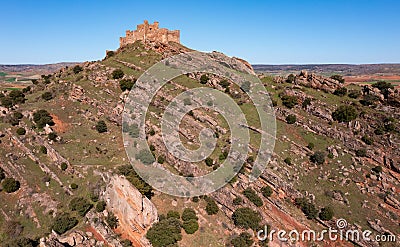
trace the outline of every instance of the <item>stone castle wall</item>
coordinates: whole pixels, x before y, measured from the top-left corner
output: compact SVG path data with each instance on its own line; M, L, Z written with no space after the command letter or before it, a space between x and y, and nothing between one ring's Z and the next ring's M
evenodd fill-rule
M159 23L155 22L150 25L146 19L143 24L137 25L137 29L132 31L127 29L125 37L120 37L120 47L133 43L138 40L143 41L157 41L163 43L173 42L180 43L180 30L169 30L165 28L159 28Z

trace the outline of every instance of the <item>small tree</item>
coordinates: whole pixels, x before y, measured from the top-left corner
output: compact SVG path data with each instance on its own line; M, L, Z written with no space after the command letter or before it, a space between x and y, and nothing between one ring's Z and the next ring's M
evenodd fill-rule
M348 97L355 99L359 98L362 94L361 91L357 90L350 90L348 94Z
M286 117L286 122L289 124L293 124L295 123L297 119L296 115L291 114Z
M122 79L119 84L120 85L120 89L123 91L127 90L130 91L136 82L136 80L128 79Z
M209 80L208 76L205 74L203 74L200 78L200 83L202 84L206 84Z
M196 219L191 219L187 221L184 221L182 225L182 226L186 233L188 234L192 234L196 232L199 228L199 225Z
M372 171L379 174L379 172L380 174L383 170L381 166L377 166L373 168L372 167Z
M169 212L168 210L167 217L168 218L173 218L180 219L181 216L180 216L179 212L171 210Z
M342 97L346 95L347 93L347 88L343 87L339 87L341 88L337 88L334 92L335 95Z
M256 230L259 226L259 224L261 220L261 218L258 212L251 209L251 208L246 207L244 208L240 208L236 210L235 211L232 216L235 225L242 228L247 229L252 228L250 229Z
M262 200L256 193L253 189L249 188L248 188L243 191L243 195L244 195L252 202L257 206L259 207L263 205L263 201Z
M367 153L367 150L363 148L364 149L360 149L356 150L356 156L361 157L366 157Z
M59 234L62 234L71 229L78 224L78 220L74 217L72 217L68 214L66 213L62 213L64 214L59 215L56 217L52 226L52 229Z
M25 128L21 127L17 129L16 132L18 135L25 135L26 133L26 132Z
M287 83L293 83L295 81L296 77L294 74L289 74L286 80Z
M56 141L56 140L58 136L55 132L52 132L48 134L48 138L49 140Z
M366 135L364 135L361 139L364 143L368 145L372 145L374 142L373 138Z
M286 106L287 108L291 109L298 104L298 98L296 96L284 95L282 97L281 95L282 104Z
M50 92L46 92L44 93L43 93L41 97L43 97L41 98L47 101L51 100L53 97L52 93Z
M349 105L341 105L332 113L332 117L335 121L342 122L349 122L357 118L358 117L358 113L356 109L353 106Z
M67 163L64 162L60 164L62 165L60 166L61 170L65 171L68 167Z
M107 130L107 126L105 122L106 121L100 120L96 125L96 130L100 133L101 133L107 132L108 128Z
M0 182L5 178L5 174L4 170L0 167Z
M40 153L47 154L47 148L46 147L42 145L42 147L41 145L39 149Z
M119 79L123 78L124 74L124 72L120 69L115 69L112 73L112 78L115 79Z
M86 214L92 207L93 206L89 201L82 197L76 197L72 199L69 204L69 208L71 211L75 211L82 217L86 215Z
M287 165L291 165L292 163L292 161L290 157L288 157L284 159L284 161Z
M210 167L213 166L213 162L214 162L212 158L208 157L205 159L205 161L206 165Z
M185 208L182 214L182 220L184 221L188 221L192 219L196 220L197 222L198 218L195 211L191 208Z
M118 219L112 212L108 212L108 214L105 220L106 220L106 221L110 228L114 229L117 228L119 221L118 223Z
M77 65L76 64L73 68L73 72L76 74L81 73L79 72L83 71L83 68L81 66Z
M20 187L20 182L16 180L13 178L5 178L2 182L2 186L5 192L10 193L16 192Z
M234 247L248 247L252 246L253 242L252 238L250 234L246 232L242 232L239 236L236 237L231 240L231 245Z
M75 190L79 187L78 186L76 183L72 183L70 186L71 189Z
M313 149L315 146L315 144L311 142L309 144L308 142L307 148L309 148L310 150L314 150Z
M262 193L264 197L268 198L269 197L273 194L273 191L271 187L267 185L268 186L264 186L261 190Z
M324 152L320 151L316 151L315 153L314 151L314 154L310 156L311 163L312 162L320 165L323 164L325 161L325 156L326 156Z
M218 205L215 202L212 198L207 197L206 201L207 203L206 207L206 211L208 215L213 215L218 213L219 209Z
M182 240L181 229L181 224L179 220L175 218L167 218L169 219L164 219L152 225L152 227L148 230L145 237L149 240L153 247L158 247L175 246L178 241Z
M330 207L325 207L323 208L322 208L319 214L319 218L322 220L327 221L332 219L334 214L334 212L332 208Z
M100 200L102 201L97 202L96 207L96 211L99 212L103 212L105 210L106 206L106 202L104 200Z

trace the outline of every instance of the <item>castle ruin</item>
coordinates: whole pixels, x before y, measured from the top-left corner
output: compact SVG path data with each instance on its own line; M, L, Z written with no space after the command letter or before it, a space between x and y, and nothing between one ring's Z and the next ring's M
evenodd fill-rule
M173 42L180 43L180 30L169 30L165 28L159 28L159 23L155 22L150 25L146 19L143 24L137 25L137 29L132 31L127 29L125 37L120 37L120 48L128 44L131 44L138 40L145 42L148 41L157 41L163 43Z

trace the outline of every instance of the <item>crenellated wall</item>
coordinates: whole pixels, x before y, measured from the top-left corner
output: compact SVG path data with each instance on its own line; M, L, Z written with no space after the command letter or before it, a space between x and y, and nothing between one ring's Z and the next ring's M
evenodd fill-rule
M144 41L157 41L163 43L173 42L180 43L180 30L169 30L165 28L159 28L159 23L155 22L150 25L146 19L143 24L137 25L137 29L132 31L127 29L125 37L120 37L120 47L133 43L138 40Z

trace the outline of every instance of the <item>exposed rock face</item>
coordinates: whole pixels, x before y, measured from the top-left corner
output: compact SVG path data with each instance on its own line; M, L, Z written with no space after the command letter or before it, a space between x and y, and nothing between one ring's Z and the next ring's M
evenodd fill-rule
M113 176L110 180L108 188L106 190L104 198L106 199L108 208L118 217L120 227L130 238L138 244L144 246L151 246L145 237L144 237L148 229L154 223L158 220L157 210L151 201L140 193L128 180L121 176Z
M146 19L143 24L137 25L137 29L132 31L127 29L126 33L126 37L120 37L120 48L128 44L131 44L138 40L143 41L156 41L164 43L173 42L180 43L180 30L169 30L165 28L159 28L159 23L155 22L150 25Z

